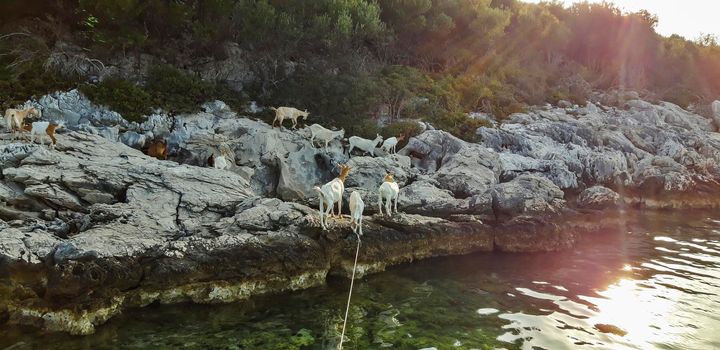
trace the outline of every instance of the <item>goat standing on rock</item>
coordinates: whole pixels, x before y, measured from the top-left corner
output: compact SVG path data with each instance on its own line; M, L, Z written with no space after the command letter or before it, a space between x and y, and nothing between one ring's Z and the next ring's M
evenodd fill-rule
M316 186L314 188L319 194L320 223L323 230L327 230L327 219L328 215L334 215L334 207L335 203L338 203L338 215L341 215L342 205L342 197L344 190L344 183L350 171L350 167L346 165L340 165L340 173L337 178L320 187Z
M310 141L312 146L315 147L314 142L316 138L320 141L324 141L325 145L324 146L326 152L329 142L336 138L344 138L344 129L337 131L333 131L325 128L318 124L314 124L309 127L311 132L311 139Z
M64 122L52 122L54 123L46 122L39 121L37 122L33 122L32 125L27 125L23 126L23 130L30 132L30 142L35 142L35 135L38 135L38 138L41 145L44 145L45 136L48 136L50 140L49 145L52 148L54 148L57 142L55 135L56 130L64 127Z
M397 204L399 193L399 188L398 184L394 180L392 174L389 173L385 176L383 184L379 188L378 192L379 212L382 216L383 212L382 208L383 204L383 200L385 200L385 205L386 211L389 216L392 216L392 202L394 199L394 204L395 212L398 213Z
M22 130L24 126L24 119L29 116L40 117L41 115L40 111L37 108L32 107L25 109L21 110L17 109L7 109L5 113L5 120L7 129L12 133L12 139L15 139L17 135L16 132Z
M349 200L349 204L351 215L351 227L353 228L353 232L358 234L361 236L363 235L362 228L362 224L364 207L364 203L358 191L353 191L350 196Z
M270 107L271 110L275 111L275 117L273 121L272 126L274 127L276 122L279 122L279 126L282 127L282 124L285 119L290 119L293 123L292 128L295 129L297 124L298 117L303 117L303 120L307 120L309 114L308 110L302 111L292 107Z
M375 150L377 146L382 140L382 136L376 133L376 137L374 140L370 140L355 136L350 137L349 140L350 147L348 153L349 156L353 149L357 148L365 152L365 153L369 153L375 156Z
M392 153L396 153L396 147L399 142L405 140L405 135L401 135L397 137L391 137L385 140L382 145L381 147L386 153L390 153L392 150Z

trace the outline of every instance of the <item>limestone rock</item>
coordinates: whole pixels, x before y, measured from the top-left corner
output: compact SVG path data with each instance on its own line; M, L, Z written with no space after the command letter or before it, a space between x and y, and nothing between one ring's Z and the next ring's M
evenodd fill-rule
M595 209L602 209L611 208L617 206L621 201L620 195L612 190L602 186L594 186L582 191L578 197L577 201L577 205L582 208Z
M564 205L564 192L549 180L535 175L521 175L509 182L496 185L492 190L493 206L495 213L498 217L509 217L516 216L520 214L528 214L550 212L555 211Z

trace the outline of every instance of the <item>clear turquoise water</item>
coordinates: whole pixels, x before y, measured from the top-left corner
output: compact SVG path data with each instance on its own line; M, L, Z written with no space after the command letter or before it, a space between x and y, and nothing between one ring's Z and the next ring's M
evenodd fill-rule
M370 276L356 282L345 349L415 349L433 347L440 349L577 349L720 349L720 220L720 213L631 213L633 223L620 230L585 237L576 249L560 253L522 254L488 253L428 260L393 268L384 273ZM247 302L224 305L158 305L126 312L100 328L95 335L76 337L59 334L41 334L29 329L0 329L0 348L25 349L332 349L337 346L349 281L331 278L326 286L294 293L257 298ZM603 325L615 326L626 334L602 333Z

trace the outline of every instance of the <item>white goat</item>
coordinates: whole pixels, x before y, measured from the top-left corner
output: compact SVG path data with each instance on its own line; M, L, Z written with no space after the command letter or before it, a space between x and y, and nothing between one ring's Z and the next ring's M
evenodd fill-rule
M230 165L232 165L234 156L231 156L231 150L225 145L220 145L220 155L215 158L215 169L219 169L222 170L226 169L230 169Z
M309 127L311 132L311 139L310 141L312 146L315 147L314 141L316 137L320 141L324 141L325 144L324 147L326 151L328 146L329 142L336 138L344 138L344 129L337 131L333 131L325 128L318 124L314 124Z
M397 208L397 204L399 193L399 188L398 184L394 180L392 174L387 174L384 179L384 181L379 188L378 192L379 212L381 214L383 214L382 205L383 207L383 200L385 200L385 205L386 211L389 216L392 216L392 202L394 199L394 206L395 212L398 212Z
M224 155L222 155L214 158L214 168L223 170L229 168L229 163Z
M18 134L15 132L22 130L24 123L24 119L29 116L34 116L39 118L41 115L40 111L37 108L31 107L23 110L15 109L7 109L4 115L7 129L12 133L12 139L15 139Z
M381 148L387 153L390 153L392 150L392 153L396 153L396 145L405 138L403 134L398 137L391 137L385 140L383 143Z
M355 136L350 137L349 140L350 147L348 153L349 156L354 148L358 148L366 153L370 153L374 156L375 149L380 142L382 141L382 137L377 133L375 140L370 140Z
M327 230L327 216L334 214L334 204L338 202L338 214L341 215L342 203L342 195L344 191L344 182L350 170L350 167L345 165L340 165L340 175L336 178L321 187L314 186L314 188L319 194L319 201L320 223L323 230Z
M57 142L55 135L56 130L64 127L64 122L60 121L59 123L43 121L39 121L37 122L33 122L30 128L30 141L35 143L35 135L38 135L38 138L41 145L45 145L44 144L45 135L49 138L49 147L54 148ZM27 130L28 126L25 126L25 130Z
M279 126L283 127L282 126L283 121L286 119L292 120L293 124L292 128L295 129L297 124L298 117L302 117L306 121L309 114L308 110L302 111L292 107L280 107L276 108L274 107L270 107L271 110L275 111L275 117L273 121L272 126L274 127L276 122L279 122Z
M349 204L351 216L351 225L354 233L358 233L359 229L359 235L363 236L362 227L363 215L364 207L364 203L358 191L353 191L350 196L349 200Z

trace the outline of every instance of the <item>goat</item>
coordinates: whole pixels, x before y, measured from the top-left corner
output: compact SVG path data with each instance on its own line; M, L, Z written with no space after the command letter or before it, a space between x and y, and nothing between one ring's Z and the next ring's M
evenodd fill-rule
M40 111L36 107L31 107L23 110L15 109L7 109L5 113L5 118L6 126L12 135L12 139L15 139L17 135L15 130L22 130L24 123L24 119L30 116L34 116L39 118L41 115Z
M353 191L350 196L349 200L349 204L351 216L351 225L354 233L358 233L359 229L359 235L363 236L362 228L362 224L364 207L364 203L358 191Z
M167 160L167 142L163 139L158 140L152 140L149 145L147 154L152 157L154 157L158 159Z
M405 135L401 135L397 137L391 137L385 140L382 145L381 147L386 153L390 153L391 150L393 152L391 153L396 153L396 146L399 142L405 140Z
M380 186L378 191L379 213L383 215L382 205L383 207L383 200L385 200L385 205L386 211L389 216L392 216L391 203L393 199L394 201L395 212L398 212L397 208L397 204L399 193L399 188L398 184L394 180L392 174L389 173L385 176L383 184Z
M354 148L358 148L366 153L370 153L374 156L375 149L380 142L382 141L382 137L378 134L376 134L376 138L374 140L370 140L355 136L350 137L349 140L350 147L348 153L349 156Z
M55 135L56 130L64 127L64 122L58 122L37 121L39 122L34 122L30 125L23 125L22 130L30 132L30 142L35 142L35 135L38 135L38 138L41 145L45 145L43 141L46 135L50 138L49 147L54 148L57 142Z
M214 168L224 170L224 169L228 169L230 165L227 159L224 155L223 155L216 157L214 163Z
M311 135L311 139L310 141L312 146L315 147L314 141L316 137L320 141L326 142L324 147L326 151L328 146L329 142L336 138L344 138L344 129L337 131L333 131L325 128L318 124L314 124L310 126Z
M321 187L315 186L313 189L319 193L319 201L320 223L323 230L327 230L327 218L328 214L333 215L334 207L335 203L338 203L338 215L341 215L342 203L342 195L344 191L344 183L350 171L350 167L346 165L340 165L340 172L339 176Z
M232 153L226 146L224 147L221 146L219 149L219 156L215 156L214 152L208 157L207 162L208 167L211 167L222 170L230 168L231 164L233 164L234 160Z
M292 107L270 107L271 110L275 111L275 117L271 126L274 127L276 122L279 122L279 126L282 127L282 124L285 119L292 119L293 124L292 128L295 129L297 124L298 117L303 117L303 120L307 120L309 114L308 110L302 111Z

